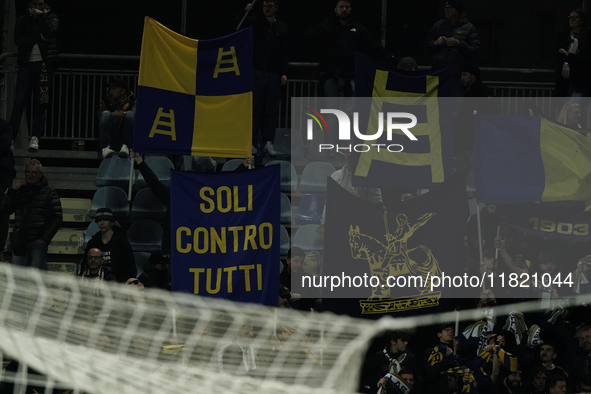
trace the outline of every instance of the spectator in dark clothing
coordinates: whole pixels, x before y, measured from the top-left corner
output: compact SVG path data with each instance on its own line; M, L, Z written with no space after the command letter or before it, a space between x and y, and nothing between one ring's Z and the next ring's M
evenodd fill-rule
M467 65L475 60L480 55L480 43L478 34L475 27L462 15L463 7L463 2L459 0L447 1L444 8L446 18L436 22L429 31L429 40L427 46L427 50L433 59L433 66L440 67L450 66L455 76L459 76L459 74Z
M513 371L505 370L503 374L504 376L500 383L501 383L498 392L500 394L517 394L522 393L522 371Z
M117 279L110 268L104 266L104 262L103 253L100 249L96 248L90 248L86 254L86 267L81 273L81 277L86 280L90 280L93 279L97 281L116 281Z
M119 78L112 81L109 85L109 93L100 101L98 110L100 146L103 159L108 157L115 153L114 149L119 150L119 156L126 159L129 155L129 150L132 146L133 133L135 122L135 112L136 102L134 94L130 90L125 80Z
M111 269L118 282L122 283L131 277L136 277L137 273L133 252L126 235L125 231L119 226L113 226L114 218L111 208L101 208L97 210L96 221L99 227L100 231L93 236L89 241L86 248L86 252L93 248L96 248L102 251L105 266Z
M165 205L167 209L163 229L162 249L166 254L170 254L170 187L159 181L157 177L147 164L144 161L140 154L131 150L130 153L130 157L134 159L137 168L145 179L146 183L152 192L161 203Z
M45 270L48 246L62 224L62 209L59 196L55 190L48 185L48 181L43 174L41 162L33 158L26 166L25 179L18 180L7 192L0 208L0 217L15 213L15 228L11 234L10 238L13 255L13 264L24 266L30 266Z
M550 375L546 381L547 394L563 394L567 393L567 384L566 377L561 375Z
M320 83L323 88L325 97L355 97L355 59L356 53L363 53L383 62L391 62L392 58L385 49L372 39L367 29L358 22L354 21L351 15L352 11L351 3L346 0L339 0L336 4L334 17L327 19L307 33L306 43L319 52L320 72ZM336 119L327 117L328 130L336 130L327 133L325 137L325 143L336 143L337 133ZM335 99L333 105L327 104L330 108L337 108L338 103ZM340 108L348 113L352 111L352 102L350 108ZM331 152L328 156L334 156L335 152Z
M58 16L51 11L45 0L31 0L27 14L19 17L15 25L14 40L18 48L18 55L17 62L19 66L15 92L15 97L11 117L11 122L13 126L13 141L17 136L24 111L33 93L32 115L32 135L29 142L29 152L37 152L39 145L39 138L43 132L45 120L45 114L51 95L50 89L53 79L57 58L57 45L55 39L59 24Z
M269 156L274 157L278 154L273 146L278 119L280 95L280 86L287 84L288 50L288 28L284 23L276 18L276 13L279 8L278 0L264 0L263 5L263 15L246 18L245 25L253 27L253 63L254 73L253 96L253 120L252 151L253 155L257 152L256 148L259 132L261 130L265 150ZM247 12L252 10L253 5L249 3L245 8Z
M280 274L280 284L287 286L289 288L291 288L292 273L301 274L305 258L305 252L301 248L297 247L293 247L289 249L286 261L286 264L283 270Z
M170 261L170 256L162 251L155 251L151 253L144 271L139 278L144 285L149 288L158 288L166 290L171 290Z
M491 90L487 86L483 84L479 67L474 64L470 64L462 69L460 79L465 90L465 94L464 97L492 97L493 95Z
M589 46L590 33L586 13L583 9L576 9L571 11L568 17L569 29L561 33L557 39L556 54L558 62L557 69L556 96L561 97L588 97L591 92L591 76L589 72L591 65L591 52Z
M13 181L16 176L15 161L11 147L13 131L11 123L0 118L0 207L5 194L5 193L12 185ZM0 261L4 261L4 249L8 233L9 215L0 215Z
M572 373L574 380L577 385L581 383L585 376L591 375L591 326L585 326L580 329L578 333L579 337L579 345L583 352L583 354L579 356L574 364L572 369Z
M400 374L405 369L412 371L415 380L418 380L419 364L415 356L408 351L408 345L410 338L408 334L402 331L392 331L388 333L388 343L385 348L375 353L376 369L376 379L380 380L388 373Z

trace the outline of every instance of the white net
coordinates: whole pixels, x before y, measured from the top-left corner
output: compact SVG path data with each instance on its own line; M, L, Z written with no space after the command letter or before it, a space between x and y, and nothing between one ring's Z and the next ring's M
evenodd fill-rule
M17 360L20 366L15 373L6 370L2 380L14 385L13 392L25 392L25 385L39 387L47 393L60 388L89 393L174 393L189 390L201 392L264 393L351 393L357 391L364 355L372 339L389 329L400 329L441 323L455 319L455 313L422 316L418 318L382 319L378 321L359 320L327 313L302 313L247 304L238 304L183 294L172 294L156 290L139 291L135 286L107 285L97 281L84 282L74 277L0 264L0 350L4 356ZM482 318L482 311L466 311L460 318L469 320ZM522 311L537 309L539 304L520 305ZM499 310L506 313L516 307L512 305Z

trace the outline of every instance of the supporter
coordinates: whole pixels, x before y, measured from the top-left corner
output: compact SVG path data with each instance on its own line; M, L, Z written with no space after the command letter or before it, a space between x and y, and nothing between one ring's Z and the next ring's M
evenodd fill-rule
M104 264L103 252L97 248L90 248L86 254L86 267L81 273L81 277L85 280L89 280L93 279L96 281L104 282L113 281L117 280L115 276L109 267L105 267Z
M252 155L257 153L256 147L260 128L262 135L265 151L270 157L274 157L278 154L273 145L278 119L280 96L280 86L285 85L287 81L288 28L284 23L276 18L276 14L279 8L279 0L263 0L263 15L246 18L246 25L253 26L253 62L254 72L253 95L253 118ZM252 10L253 6L250 2L245 8L247 12Z
M581 378L576 388L576 392L579 393L591 393L591 375L586 375Z
M493 95L491 90L482 82L481 77L481 73L479 67L472 63L462 67L461 73L460 80L465 90L464 97L492 97Z
M404 57L398 62L397 67L397 69L407 71L417 71L417 64L415 60L413 58L409 57Z
M582 128L580 124L582 117L582 112L580 104L573 102L569 101L563 105L557 117L556 121L564 125L577 131Z
M130 90L125 80L119 78L113 80L109 85L109 93L100 101L98 112L100 145L103 159L108 157L116 152L112 148L119 150L119 156L125 158L129 156L129 150L132 146L133 133L135 122L135 110L136 100L134 94Z
M584 381L584 377L591 375L591 326L584 326L579 330L578 334L580 338L579 341L579 346L582 351L582 355L578 356L572 368L572 375L577 385Z
M137 168L143 176L146 183L154 195L160 202L166 206L167 210L163 227L162 250L169 255L170 251L170 187L159 181L157 177L147 164L144 161L140 154L131 150L130 153L130 157L134 159Z
M475 27L462 15L463 7L463 0L455 0L453 1L447 1L444 8L445 14L445 18L436 22L431 28L428 35L429 39L427 46L427 50L433 59L433 65L437 67L446 66L451 66L454 76L459 76L459 73L464 70L466 66L474 61L480 55L480 43L478 34Z
M137 288L139 291L143 291L144 289L145 288L143 283L137 278L130 278L124 283L127 285L133 286Z
M250 156L252 157L245 158L243 162L234 170L236 171L240 171L247 170L253 168L254 168L255 160L254 156Z
M39 148L39 139L43 132L45 120L45 113L52 95L51 87L56 66L57 52L56 36L59 24L58 16L52 12L44 0L31 0L27 14L19 17L15 23L14 40L18 48L18 55L17 62L19 66L16 85L14 102L11 115L11 122L13 126L13 135L11 139L15 140L18 134L23 113L33 94L32 111L32 135L29 141L29 151L33 153L37 152Z
M407 394L413 392L413 388L415 384L415 378L414 373L410 370L406 369L402 369L399 373L390 373L386 374L383 378L381 378L377 385L379 387L383 387L387 390L381 392L384 394L388 393L397 394Z
M155 251L151 253L143 273L141 275L138 279L148 288L158 288L166 290L171 290L170 261L170 256L163 251Z
M587 21L587 15L585 11L581 9L574 9L569 13L568 20L568 29L561 33L557 39L556 53L558 64L557 63L556 97L588 97L591 90L591 76L588 71L591 66L591 55L589 45L589 27Z
M62 209L59 196L55 190L48 185L48 180L43 176L42 165L37 159L32 159L26 164L25 179L20 179L15 182L12 188L8 189L0 208L0 217L15 213L15 227L10 236L11 245L13 256L12 263L18 265L45 269L48 246L62 224Z
M13 131L11 123L0 118L0 207L6 191L12 186L13 181L16 176L15 161L11 146ZM0 261L4 261L4 249L8 233L9 217L8 215L0 215Z
M561 375L552 375L547 378L546 383L547 394L563 394L567 393L567 386L566 377Z
M385 374L392 373L402 376L403 370L409 370L413 373L413 379L418 376L419 368L419 364L416 358L412 353L408 351L408 344L410 340L410 336L406 333L402 331L390 331L388 334L388 343L383 349L375 353L375 355L377 379L383 379Z
M539 367L534 369L532 376L530 390L525 390L531 394L544 394L546 387L545 388L546 381L549 375L547 369L544 367Z
M133 252L127 238L125 231L119 226L114 226L114 217L111 208L101 208L97 210L95 221L98 225L100 231L93 236L87 244L86 251L88 251L92 248L97 248L102 251L105 265L111 269L118 282L122 283L131 277L135 277L137 273L135 263Z
M356 53L363 53L384 62L388 62L392 59L385 49L375 42L365 27L352 18L352 2L348 0L338 0L335 7L335 16L324 21L310 30L307 35L306 40L307 45L318 51L319 55L320 80L319 82L323 89L324 97L355 97L355 59ZM336 131L325 134L325 143L335 144L338 137ZM328 130L337 130L336 120L328 117ZM328 99L327 104L329 108L338 108L338 101ZM350 108L340 108L346 112L352 111L352 99ZM331 151L327 157L334 157L335 152ZM330 125L334 122L334 127Z
M556 345L546 342L540 346L539 356L542 367L546 369L548 376L557 375L568 376L564 368L554 364L554 362L557 357L557 349Z
M517 394L522 393L522 371L516 371L504 370L504 376L501 382L498 392L501 394Z
M292 273L301 273L305 258L305 252L301 248L297 247L293 247L289 249L287 256L286 263L283 270L280 274L280 284L281 284L289 288L291 288Z

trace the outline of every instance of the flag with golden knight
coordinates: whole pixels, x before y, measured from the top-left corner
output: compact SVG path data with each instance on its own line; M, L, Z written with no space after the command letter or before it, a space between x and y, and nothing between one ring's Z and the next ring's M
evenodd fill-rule
M143 35L138 88L138 98L134 136L134 150L146 153L247 158L250 154L252 121L252 30L247 29L219 38L207 40L194 40L176 33L146 16Z

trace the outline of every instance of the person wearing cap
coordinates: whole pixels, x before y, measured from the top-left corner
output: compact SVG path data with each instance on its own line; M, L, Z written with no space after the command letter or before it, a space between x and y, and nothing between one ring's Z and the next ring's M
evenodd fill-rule
M417 71L417 67L418 67L416 62L413 58L409 57L403 57L398 63L397 68L398 70L411 71Z
M493 97L492 91L485 85L483 83L481 79L481 75L479 67L472 63L463 68L461 72L460 80L465 90L465 94L464 97Z
M109 85L108 95L100 101L98 114L99 120L99 130L100 146L103 159L108 157L115 153L115 149L119 150L119 156L125 158L129 157L129 150L132 146L133 134L135 119L134 117L136 102L134 94L130 90L125 80L119 78L112 81Z
M45 269L48 246L62 224L62 209L59 195L49 184L42 171L42 165L37 159L31 159L25 167L25 178L15 181L12 188L8 189L0 207L0 216L10 215L15 212L15 227L9 238L13 255L12 264L33 267L40 269Z
M105 266L110 268L118 282L122 283L132 277L136 277L137 273L133 252L126 235L125 231L119 226L113 226L114 218L111 208L98 208L95 220L100 230L89 241L86 248L86 252L93 248L97 248L102 251Z
M433 25L428 34L429 40L427 46L427 51L432 57L434 66L439 67L451 66L455 75L458 75L464 68L468 64L474 61L480 55L480 43L478 34L475 27L462 15L463 7L463 2L460 0L447 0L444 8L445 19L439 20Z
M171 290L170 261L170 256L160 249L151 253L143 273L138 279L143 283L145 287L152 288L158 288L166 290Z
M14 41L18 48L17 62L19 66L15 91L15 100L12 108L11 121L13 128L12 140L16 140L24 112L33 94L32 111L32 130L28 148L31 153L36 153L39 148L39 139L43 132L45 121L45 114L51 95L50 88L52 84L56 61L58 56L57 49L56 36L59 25L58 17L43 0L30 0L27 14L19 17L16 21L14 33Z

